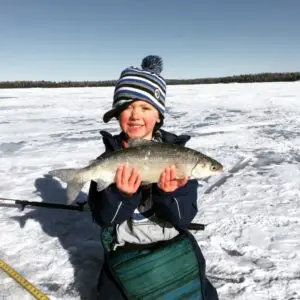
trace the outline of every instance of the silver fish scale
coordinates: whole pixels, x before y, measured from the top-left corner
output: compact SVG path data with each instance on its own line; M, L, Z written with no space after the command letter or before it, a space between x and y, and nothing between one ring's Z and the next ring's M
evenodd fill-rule
M218 174L222 171L223 166L215 160L195 150L188 148L164 143L152 142L144 142L138 145L105 154L102 158L81 169L73 169L75 168L51 170L50 174L59 178L63 181L67 183L67 192L69 203L74 200L86 182L93 180L97 182L99 190L105 188L115 181L115 177L118 166L122 164L127 164L130 173L132 168L136 168L140 172L142 180L142 184L157 183L163 170L168 166L175 165L177 178L187 176L198 179Z
M151 145L133 147L126 149L118 150L105 157L94 164L87 167L96 175L99 171L99 175L105 173L112 172L114 175L119 164L127 164L130 172L131 168L135 167L141 172L142 180L145 182L157 182L163 169L168 166L175 165L177 170L177 175L181 177L184 176L190 176L191 172L194 167L201 159L205 159L205 156L198 152L188 148L160 143L151 143ZM95 168L98 169L96 172Z

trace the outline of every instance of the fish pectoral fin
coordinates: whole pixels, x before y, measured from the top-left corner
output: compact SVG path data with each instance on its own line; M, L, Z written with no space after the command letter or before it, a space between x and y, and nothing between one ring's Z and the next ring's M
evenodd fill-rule
M111 183L110 182L100 181L101 180L97 181L97 190L98 192L103 190L107 188Z
M67 192L68 204L71 204L76 198L83 187L85 183L80 182L76 182L72 181L74 182L69 182L67 185Z

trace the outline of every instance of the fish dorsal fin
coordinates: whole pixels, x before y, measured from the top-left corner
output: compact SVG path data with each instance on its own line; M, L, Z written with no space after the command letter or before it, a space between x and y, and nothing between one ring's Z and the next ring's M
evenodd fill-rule
M135 138L133 139L128 140L128 147L135 147L145 145L150 145L155 142L152 141L139 138Z
M95 164L100 161L97 159L93 159L89 161L89 165Z

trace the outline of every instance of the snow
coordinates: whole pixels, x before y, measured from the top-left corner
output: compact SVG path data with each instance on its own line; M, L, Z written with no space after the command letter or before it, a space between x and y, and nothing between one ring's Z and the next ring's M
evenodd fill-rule
M300 100L300 82L287 83L266 83L172 86L168 88L165 128L178 134L186 133L192 136L187 146L203 152L221 162L226 170L219 176L210 178L208 182L200 182L198 204L199 212L194 221L208 224L205 231L193 232L206 258L208 275L218 291L221 300L254 300L275 299L290 300L300 299ZM27 89L0 90L0 197L57 203L66 203L65 184L46 174L54 168L84 166L104 150L99 131L104 129L116 134L120 130L116 121L106 124L102 122L103 113L111 107L113 88ZM0 201L0 218L1 232L0 258L13 267L52 299L92 299L103 256L99 238L99 228L92 220L90 213L44 208L26 208L23 212L6 201ZM0 272L0 299L32 299L12 279ZM77 201L84 201L89 186L85 186Z

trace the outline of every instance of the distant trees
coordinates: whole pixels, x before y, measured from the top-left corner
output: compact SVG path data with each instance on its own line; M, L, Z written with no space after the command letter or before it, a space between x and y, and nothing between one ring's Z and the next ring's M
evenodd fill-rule
M41 80L43 81L4 81L0 82L0 88L51 88L72 87L88 87L107 86L114 86L115 82L116 81L109 80L111 81L60 81L62 82L47 81Z
M168 84L206 84L229 83L240 83L263 82L273 82L296 81L300 80L300 72L292 72L290 73L266 73L252 74L248 74L232 76L223 77L209 78L194 79L180 80L167 80Z
M300 72L290 72L288 73L270 73L248 74L232 76L211 78L187 79L172 79L166 80L169 85L207 84L228 83L272 82L300 81ZM4 81L0 82L0 88L45 88L78 87L103 87L114 86L116 82L115 80L99 81L62 81L58 82L52 81L43 81Z

